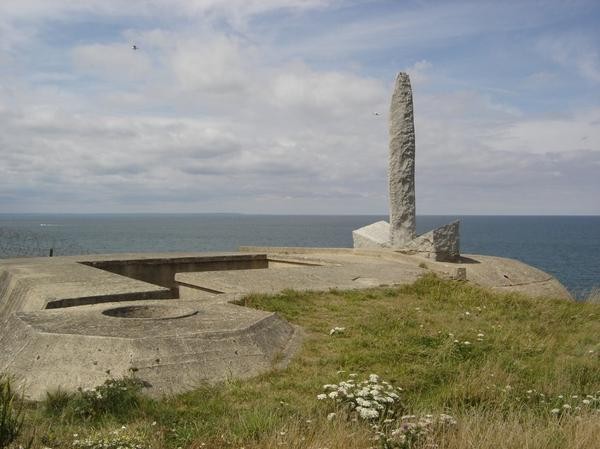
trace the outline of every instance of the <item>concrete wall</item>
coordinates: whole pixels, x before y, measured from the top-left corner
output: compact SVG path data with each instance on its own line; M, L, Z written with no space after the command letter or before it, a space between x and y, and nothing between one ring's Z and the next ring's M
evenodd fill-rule
M171 289L175 298L178 290L175 280L175 273L190 272L215 271L249 269L259 269L268 268L269 263L265 254L249 254L236 256L219 257L189 258L125 260L82 262L90 266L138 280L150 283Z

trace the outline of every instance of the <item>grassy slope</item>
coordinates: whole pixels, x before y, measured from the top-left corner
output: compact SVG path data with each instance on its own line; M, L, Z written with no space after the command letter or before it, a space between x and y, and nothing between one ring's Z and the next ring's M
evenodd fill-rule
M343 421L326 422L325 416L330 410L315 398L325 384L340 381L339 369L365 376L374 372L404 389L403 401L411 412L448 412L460 420L457 432L442 436L440 448L596 448L600 437L600 412L580 402L588 394L597 396L600 389L600 305L576 303L550 299L534 300L517 295L498 295L466 284L427 277L408 287L345 292L311 293L286 292L275 296L250 296L245 305L276 312L305 329L307 334L302 350L286 370L267 374L251 380L230 382L214 387L207 387L161 402L147 401L121 418L108 417L87 423L67 418L48 418L39 409L30 411L28 421L42 442L55 447L66 446L74 432L85 432L90 426L111 428L124 423L151 439L155 447L257 447L364 448L372 445L367 427ZM572 411L558 418L549 411L566 403L573 407ZM330 336L328 331L335 326L347 328L342 334Z

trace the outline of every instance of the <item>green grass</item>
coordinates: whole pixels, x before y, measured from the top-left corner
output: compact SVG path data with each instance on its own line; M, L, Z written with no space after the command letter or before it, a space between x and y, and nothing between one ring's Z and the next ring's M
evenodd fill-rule
M302 349L286 370L268 373L253 379L203 387L181 395L159 401L142 398L133 407L79 417L68 412L70 399L58 395L54 402L29 407L25 425L36 428L37 444L52 447L69 447L73 433L83 434L91 428L110 430L124 425L141 436L153 447L330 447L370 447L368 427L341 420L329 422L324 418L331 409L315 399L325 383L336 383L352 372L364 377L373 372L403 388L403 403L411 412L448 412L460 420L457 432L439 437L440 448L524 447L592 449L600 437L600 405L596 402L575 413L585 395L597 395L600 390L600 304L568 302L556 299L531 299L517 294L500 295L460 282L444 281L428 275L411 286L354 291L332 291L325 293L300 293L289 290L275 296L248 296L244 305L276 312L307 331ZM572 406L572 411L558 418L549 411L566 403ZM330 337L330 328L345 327L345 332Z

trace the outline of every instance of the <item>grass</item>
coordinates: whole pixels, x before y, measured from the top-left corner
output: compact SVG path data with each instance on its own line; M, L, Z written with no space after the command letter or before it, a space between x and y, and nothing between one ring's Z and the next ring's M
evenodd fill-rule
M366 448L374 446L369 426L340 418L326 420L330 407L315 398L325 384L338 382L351 372L363 377L374 373L404 389L402 402L413 413L449 413L459 421L456 430L433 435L440 448L564 448L593 449L600 440L600 402L582 403L586 396L600 397L600 304L529 298L515 294L495 294L462 282L445 281L429 275L409 286L355 291L332 291L325 293L301 293L290 290L274 296L248 296L244 305L276 312L307 330L302 349L286 370L271 372L250 380L228 382L214 386L202 386L188 393L158 401L140 397L132 407L82 416L67 412L77 398L56 394L44 404L29 405L24 426L37 432L34 447L71 447L73 436L118 429L125 425L130 434L152 447L185 448ZM333 327L345 327L344 332L328 335Z

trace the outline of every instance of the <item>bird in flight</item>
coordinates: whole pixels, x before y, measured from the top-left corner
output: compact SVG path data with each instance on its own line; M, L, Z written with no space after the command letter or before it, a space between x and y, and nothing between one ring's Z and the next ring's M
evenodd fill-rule
M373 112L373 115L378 116L382 115L378 112Z
M138 49L137 45L133 44L132 47L133 50L138 50Z

